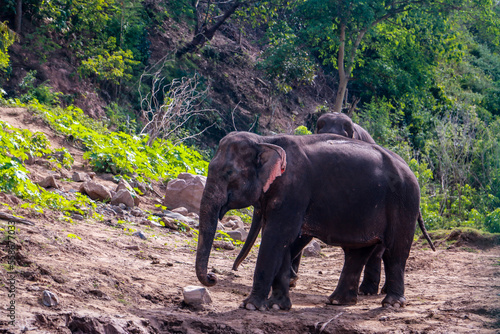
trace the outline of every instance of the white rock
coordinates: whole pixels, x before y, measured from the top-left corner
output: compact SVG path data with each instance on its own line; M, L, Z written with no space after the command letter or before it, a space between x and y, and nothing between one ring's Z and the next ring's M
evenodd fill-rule
M167 188L164 199L162 204L170 209L181 207L185 207L190 212L199 213L201 200L206 181L206 177L187 173L180 173L177 179L172 180L167 184Z
M209 304L213 302L210 296L209 292L205 287L197 286L187 286L183 288L183 292L184 302L189 305L198 306L204 304Z
M306 257L316 257L320 255L321 249L320 243L316 240L312 240L303 250L303 255Z

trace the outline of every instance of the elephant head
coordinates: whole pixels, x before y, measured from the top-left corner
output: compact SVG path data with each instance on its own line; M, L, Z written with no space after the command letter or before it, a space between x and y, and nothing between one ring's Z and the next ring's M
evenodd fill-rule
M354 125L351 119L347 115L340 113L328 113L322 115L317 122L317 133L331 133L341 135L350 138L354 138Z
M283 174L286 168L286 154L282 147L263 142L263 137L250 133L242 132L234 132L224 137L220 142L219 147L214 157L210 163L205 189L201 199L199 234L195 268L197 276L200 282L207 286L215 285L217 280L214 274L207 274L208 261L218 221L229 210L242 208L250 206L257 202L262 195L267 192L275 179Z

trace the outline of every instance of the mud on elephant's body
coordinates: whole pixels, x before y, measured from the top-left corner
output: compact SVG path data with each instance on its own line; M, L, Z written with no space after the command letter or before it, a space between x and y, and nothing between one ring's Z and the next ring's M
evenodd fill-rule
M381 244L385 248L384 259L387 280L386 287L387 294L382 303L392 305L404 305L404 270L413 239L415 224L419 215L419 188L415 176L399 156L378 146L327 134L304 136L284 136L262 137L251 133L235 132L222 139L219 148L210 164L205 190L201 202L199 239L196 260L196 271L199 281L208 286L216 283L215 275L207 272L208 260L218 220L229 210L255 205L262 221L262 239L257 260L251 294L243 302L248 309L269 307L287 309L291 307L289 295L290 265L293 258L311 238L316 237L328 244L341 246L345 254L345 261L338 285L329 299L331 303L356 304L361 271L377 245Z

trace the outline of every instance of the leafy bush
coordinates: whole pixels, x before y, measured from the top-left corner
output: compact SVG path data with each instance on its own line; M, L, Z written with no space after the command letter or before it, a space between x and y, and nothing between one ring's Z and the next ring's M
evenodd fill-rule
M297 135L307 135L312 134L312 132L308 130L306 126L299 126L294 130L294 134Z
M0 22L0 72L6 71L9 65L10 58L8 54L8 49L15 41L15 33L10 30L5 22Z
M107 51L103 51L103 55L100 54L83 61L78 70L79 74L83 77L95 77L98 81L109 82L115 84L119 84L122 79L129 80L132 76L132 67L140 62L133 60L133 53L129 50L126 51L120 50L111 54Z
M297 37L291 33L291 29L284 24L282 25L278 24L271 28L268 36L270 39L270 46L264 52L258 64L258 68L263 69L271 80L273 80L280 91L287 93L292 90L292 86L302 83L312 83L314 79L316 69L316 65L310 59L309 53L301 48Z
M485 218L484 224L486 228L486 230L492 233L500 233L500 208L498 208L493 211L487 214Z
M54 209L69 213L74 212L86 215L95 208L95 204L86 196L77 193L75 199L68 199L56 193L49 192L33 183L28 176L29 172L23 165L22 162L30 157L36 157L46 156L51 157L62 157L61 163L68 167L72 164L73 159L69 153L65 150L52 151L49 146L49 141L43 133L32 133L31 131L14 128L5 122L0 121L0 191L13 194L19 197L29 201L40 207Z
M54 107L48 108L36 101L28 105L31 110L44 118L54 130L66 136L71 140L81 144L86 151L83 156L96 171L122 174L129 177L133 176L143 181L175 178L180 172L188 172L206 175L209 163L205 161L199 152L184 145L173 145L170 141L162 140L155 140L149 147L147 143L149 138L145 135L141 136L131 135L121 132L110 132L103 123L85 116L81 109L71 106L66 108Z

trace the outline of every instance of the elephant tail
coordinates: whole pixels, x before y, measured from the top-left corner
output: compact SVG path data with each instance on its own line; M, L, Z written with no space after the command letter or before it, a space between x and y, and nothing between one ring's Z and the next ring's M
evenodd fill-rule
M424 236L428 242L433 251L436 251L435 247L425 227L422 216L421 211L419 211L418 222L419 225L421 230L422 231Z

